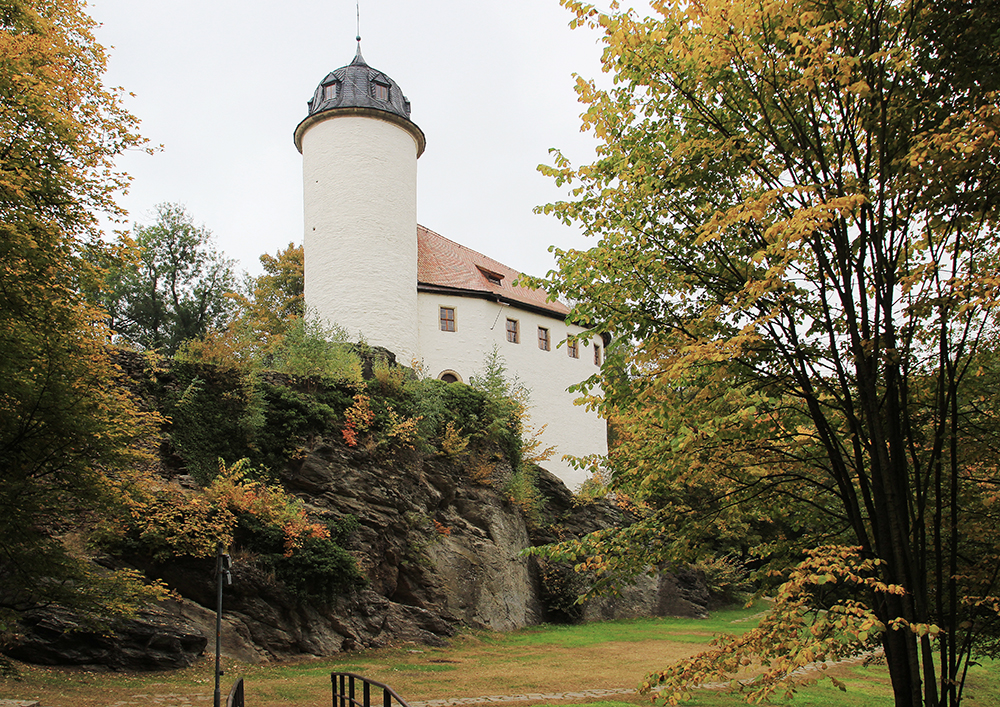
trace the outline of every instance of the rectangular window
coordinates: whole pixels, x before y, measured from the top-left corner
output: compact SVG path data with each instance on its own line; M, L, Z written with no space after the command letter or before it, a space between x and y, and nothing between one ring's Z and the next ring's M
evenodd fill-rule
M538 327L538 344L539 348L546 351L550 351L550 341L549 330L546 328Z
M334 82L323 86L323 101L331 100L337 98L338 92L338 82Z
M506 319L506 331L507 341L513 343L519 343L519 328L518 321L514 319Z
M600 366L602 361L601 360L601 350L600 345L594 344L594 361L595 365Z
M455 309L448 307L440 307L440 330L448 332L456 332L456 326Z
M384 101L389 101L389 86L387 85L375 82L373 85L374 96L377 100Z
M579 358L579 353L578 344L577 340L573 339L567 339L567 350L569 357L574 358Z

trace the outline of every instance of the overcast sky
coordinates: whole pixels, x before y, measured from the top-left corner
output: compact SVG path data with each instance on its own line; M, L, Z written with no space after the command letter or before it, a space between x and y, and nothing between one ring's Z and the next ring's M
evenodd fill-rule
M258 257L302 240L301 157L293 145L293 129L306 115L306 102L327 72L349 63L356 52L355 0L90 0L90 14L99 23L98 40L112 48L106 82L136 94L125 103L142 122L142 134L164 149L151 157L138 151L123 156L118 164L134 178L130 193L121 200L134 221L150 223L155 204L166 201L184 203L196 221L214 232L218 247L253 273L259 272ZM572 74L597 77L601 47L595 33L567 28L571 15L554 0L361 0L362 51L368 64L392 76L412 103L411 119L425 132L428 147L418 163L418 221L426 227L527 273L543 275L554 265L547 246L586 246L577 230L559 225L554 218L532 214L533 207L564 196L536 167L549 159L548 148L560 147L577 163L591 160L594 141L579 132L581 106L576 102Z

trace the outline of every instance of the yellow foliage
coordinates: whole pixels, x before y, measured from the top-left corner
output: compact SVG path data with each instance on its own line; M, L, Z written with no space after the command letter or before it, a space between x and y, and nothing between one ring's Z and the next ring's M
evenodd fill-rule
M469 439L461 435L461 429L456 427L454 421L448 421L445 427L445 431L441 443L441 449L444 454L448 456L456 456L462 453L468 447Z
M408 418L404 418L399 415L393 409L389 409L388 414L389 418L386 433L386 437L401 446L406 448L413 449L418 435L418 424L421 418L420 417Z
M239 515L252 515L265 524L282 529L285 539L285 552L288 557L307 538L329 538L329 531L325 526L310 521L301 502L278 486L247 479L247 460L241 460L228 467L220 459L218 476L204 489L189 492L149 482L135 494L129 516L117 520L105 529L105 537L129 536L143 543L158 560L177 556L212 557L218 543L228 547L232 542Z
M115 168L116 155L145 142L136 132L138 121L122 107L120 92L104 87L105 49L93 39L94 23L79 0L5 1L0 26L0 144L0 390L0 574L1 634L13 626L7 621L28 609L59 604L91 618L103 619L135 609L150 593L135 573L95 570L84 552L71 552L57 535L69 527L85 527L121 512L144 464L144 441L155 437L155 419L140 411L122 382L109 345L112 335L104 323L106 315L84 297L99 290L104 267L130 257L127 247L107 246L101 238L101 218L120 219L123 214L113 200L129 179Z

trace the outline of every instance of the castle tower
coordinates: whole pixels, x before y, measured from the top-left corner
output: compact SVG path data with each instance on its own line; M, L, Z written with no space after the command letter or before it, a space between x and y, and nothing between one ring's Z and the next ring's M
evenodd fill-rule
M360 40L353 62L328 74L317 87L309 104L308 115L295 129L294 141L303 158L304 210L305 302L310 312L345 328L353 339L361 334L369 344L388 347L405 366L417 355L417 261L416 164L425 147L424 133L409 119L410 104L394 80L367 65L360 51Z

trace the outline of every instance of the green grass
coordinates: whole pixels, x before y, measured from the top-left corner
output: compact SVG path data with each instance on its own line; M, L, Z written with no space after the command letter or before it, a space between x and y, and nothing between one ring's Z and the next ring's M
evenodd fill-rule
M390 667L391 670L401 672L445 672L454 671L459 669L457 665L453 665L430 663L432 664L395 664Z
M689 643L704 643L706 638L723 633L741 633L758 625L754 617L767 608L766 602L757 602L752 607L729 609L716 612L706 619L675 618L671 617L631 619L589 623L578 625L542 625L524 629L507 634L495 634L492 639L495 643L506 646L543 646L582 647L611 642L636 642L665 639Z

